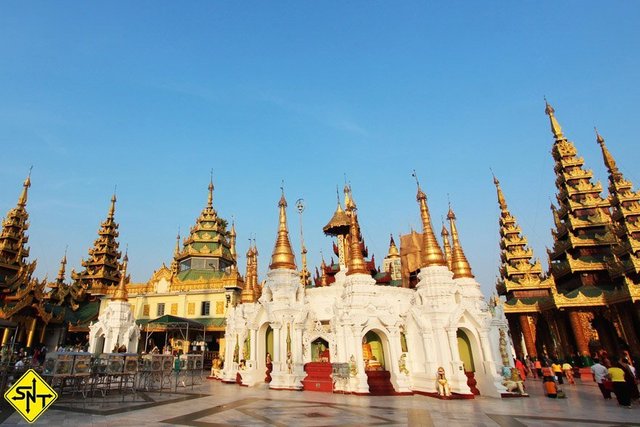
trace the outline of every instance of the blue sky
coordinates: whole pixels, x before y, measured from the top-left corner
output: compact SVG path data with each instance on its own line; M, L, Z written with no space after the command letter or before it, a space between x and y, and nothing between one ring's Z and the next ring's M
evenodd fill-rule
M489 167L500 177L509 204L538 256L546 263L545 247L551 245L549 204L555 193L550 133L542 96L549 98L565 131L602 184L607 180L592 129L596 124L627 177L640 184L638 138L640 2L381 2L135 2L5 2L0 3L0 183L0 214L14 206L29 166L34 165L29 205L31 258L38 258L38 275L53 277L67 244L70 266L76 268L93 243L99 223L105 218L112 190L117 184L121 246L128 245L134 281L145 281L162 262L170 263L177 228L187 231L205 204L210 169L214 169L215 206L222 217L236 219L239 254L246 252L248 235L256 233L263 278L276 235L279 189L282 178L290 205L289 221L294 249L299 252L298 217L293 208L296 199L305 198L305 238L312 267L319 263L321 249L328 257L332 243L320 230L335 209L335 185L343 185L345 173L353 188L365 241L379 262L387 252L389 236L421 227L411 171L416 168L438 227L449 197L457 215L462 244L485 293L492 292L499 265L497 204Z

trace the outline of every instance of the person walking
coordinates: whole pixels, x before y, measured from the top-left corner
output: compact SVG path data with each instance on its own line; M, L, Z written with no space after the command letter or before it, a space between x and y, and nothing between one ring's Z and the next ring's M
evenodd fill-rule
M537 378L537 372L535 369L534 363L531 356L527 356L525 359L526 366L529 374L535 379Z
M612 356L610 359L612 366L608 370L608 375L613 383L614 392L619 405L631 409L631 402L628 384L625 379L625 372L628 372L621 364L618 356Z
M599 359L597 357L594 361L594 365L591 366L591 371L594 377L594 380L597 384L602 394L604 399L608 400L611 399L611 392L606 388L605 383L608 377L608 371L606 367L600 363Z
M629 363L628 359L623 358L619 361L621 366L625 371L625 382L627 383L627 387L629 391L630 399L633 401L640 399L640 392L638 389L635 372L635 368Z
M568 383L575 386L575 382L573 372L573 368L567 359L562 365L562 369L564 374L567 379Z
M536 357L535 359L534 366L537 372L538 377L542 378L543 377L542 368L542 364L539 358Z
M562 366L558 360L555 360L552 364L551 366L554 374L557 378L558 384L563 384L563 377Z

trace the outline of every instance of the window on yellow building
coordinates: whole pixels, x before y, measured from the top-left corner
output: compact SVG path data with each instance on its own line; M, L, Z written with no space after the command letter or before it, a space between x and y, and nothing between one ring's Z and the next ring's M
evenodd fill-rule
M150 305L146 304L144 305L143 306L143 315L145 316L149 316L149 306Z
M224 314L224 304L222 301L218 301L217 303L216 301L216 314Z
M178 304L176 303L172 303L171 306L171 315L177 315L178 313Z
M195 315L195 304L194 302L190 302L189 304L188 302L188 307L187 309L188 315Z
M157 316L163 316L165 312L165 304L163 303L158 303L157 306Z
M201 306L201 315L206 316L208 316L210 313L210 302L208 301L202 301Z

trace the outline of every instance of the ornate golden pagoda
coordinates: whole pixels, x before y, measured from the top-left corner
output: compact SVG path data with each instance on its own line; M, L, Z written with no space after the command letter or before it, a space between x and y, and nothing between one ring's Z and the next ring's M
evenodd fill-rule
M337 203L336 210L328 223L323 228L324 234L331 236L335 236L337 240L337 246L338 264L343 266L347 265L349 257L349 246L348 239L351 221L348 215L342 208L339 196L338 190L336 187ZM350 200L349 191L350 193L350 188L345 184L344 193L345 202Z
M246 270L244 286L241 296L241 303L251 303L257 300L256 288L258 283L257 260L257 252L251 244L246 254Z
M120 280L120 271L121 267L119 263L121 254L118 250L119 244L117 241L118 234L118 225L115 220L115 213L116 195L114 194L111 199L111 203L107 217L98 231L98 237L95 241L93 247L88 251L89 257L81 263L85 270L78 273L72 270L71 278L74 283L89 291L94 295L104 295L114 291Z
M444 255L449 270L452 270L452 259L451 246L450 242L449 233L443 221L442 226L441 232L441 236L443 241Z
M347 212L350 218L350 227L349 242L350 254L347 267L346 275L359 274L368 274L367 267L365 263L360 240L360 230L357 215L357 208L350 191L349 190L348 198L345 203L347 207Z
M555 117L553 108L547 102L545 112L550 117L551 128L555 141L552 150L555 165L558 209L552 206L556 228L553 232L554 244L552 249L548 251L552 273L559 292L569 292L584 286L597 286L609 284L605 258L611 257L611 247L615 242L615 237L610 230L611 220L609 210L610 203L601 197L602 188L600 183L592 183L593 173L589 170L583 169L584 160L578 156L574 144L565 138Z
M612 209L612 229L618 241L608 264L610 274L613 279L623 278L632 286L640 284L640 192L633 190L633 184L625 178L619 170L613 157L605 144L604 138L596 132L596 139L601 148L604 162L609 174L609 199Z
M0 290L4 293L12 293L29 282L36 267L36 261L28 263L26 260L29 255L29 248L27 247L28 237L26 233L29 227L28 218L28 214L26 208L28 197L28 191L31 183L30 172L23 184L23 188L18 200L16 207L10 210L2 222L2 231L0 234Z
M391 259L400 258L400 254L393 237L393 235L390 235L390 240L388 253L386 257Z
M179 267L178 280L182 282L200 279L219 278L236 270L237 261L235 251L235 229L228 233L226 229L228 222L219 217L213 206L213 195L214 187L212 179L208 186L208 197L207 204L196 221L195 225L191 227L189 236L183 240L183 248L174 258ZM230 239L234 244L231 244Z
M453 245L452 244L451 263L451 270L454 274L453 279L462 278L473 278L473 276L470 265L465 255L459 240L459 237L456 225L456 217L451 207L449 207L447 218L450 223L451 234Z
M287 203L283 191L278 205L279 209L279 223L277 237L272 255L271 263L269 267L271 269L290 269L295 270L296 268L294 255L291 246L288 235L286 212Z
M422 267L437 266L448 266L442 251L437 241L433 228L427 203L427 199L426 195L422 190L416 177L417 188L418 186L416 198L419 204L421 218L423 229L421 257L422 259Z
M535 320L531 313L539 313L541 305L549 304L553 286L553 277L544 278L540 261L534 258L533 250L528 247L528 241L509 209L498 179L494 175L493 180L496 187L498 203L500 208L500 254L501 260L500 275L496 287L498 294L506 298L505 310L513 335L523 334L527 353L535 357L538 353L533 332L533 327ZM516 354L520 356L524 354L520 340L514 339Z
M112 298L112 301L128 301L128 294L126 284L127 280L128 282L127 273L128 259L128 255L125 253L122 264L122 268L120 280Z

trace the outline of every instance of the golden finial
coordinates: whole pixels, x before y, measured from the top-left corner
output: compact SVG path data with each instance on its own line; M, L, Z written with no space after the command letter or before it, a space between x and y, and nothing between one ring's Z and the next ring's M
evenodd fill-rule
M438 243L432 226L428 207L426 194L421 189L415 169L412 174L416 181L417 187L417 196L416 198L420 207L420 212L423 228L422 267L436 266L446 266L447 264L441 249Z
M32 165L29 169L28 175L25 180L23 184L23 189L19 198L18 204L23 207L26 206L28 198L28 190L31 186L31 182L30 178L33 167Z
M399 251L396 245L392 233L390 236L390 241L389 250L387 256L387 258L399 258L400 256Z
M544 98L546 106L545 108L545 112L550 118L551 129L556 141L565 139L560 125L554 115L555 111L553 107L548 103L546 97Z
M65 276L67 260L67 253L68 245L65 249L64 255L60 263L60 268L58 273L57 280L59 283L63 283L65 280Z
M178 232L176 236L176 244L174 250L174 257L176 257L179 255L180 249L180 237L181 239L180 232L180 228L178 228Z
M463 251L460 243L457 229L455 221L456 221L456 217L451 207L449 209L447 216L450 222L451 235L453 243L451 261L451 270L454 274L453 278L474 278L468 261Z
M606 146L604 138L599 134L597 128L594 127L595 132L597 141L601 148L602 153L605 165L607 168L610 175L616 177L621 175L618 169L615 161L613 157Z
M115 214L115 205L117 200L116 195L116 188L114 188L114 192L112 196L108 216L109 219L113 219Z
M236 244L236 236L237 236L235 228L235 220L232 216L232 223L231 228L229 234L230 239L229 245L230 243L230 255L231 253L233 259L237 261Z
M213 180L213 169L211 169L210 174L210 182L208 186L208 198L207 207L209 208L213 208L213 193L214 189Z
M284 193L284 187L281 186L282 195L278 204L279 210L279 224L277 237L271 260L270 269L296 269L294 256L289 239L288 234L286 211L287 204Z
M444 222L444 218L442 218L442 223L441 236L443 241L444 255L445 260L450 271L452 267L451 244L450 243L449 233L446 227Z
M500 208L504 212L508 211L508 209L506 201L503 193L501 189L499 180L495 176L492 170L493 180L493 181L496 187L497 192L497 196Z
M351 196L348 212L350 212L350 257L348 261L347 275L358 274L367 274L367 271L360 242L360 232L357 217L357 207ZM349 193L351 193L351 189L349 187Z
M123 260L120 280L118 285L115 291L113 296L112 301L128 301L128 293L126 287L127 270L128 262L128 249L127 247Z

